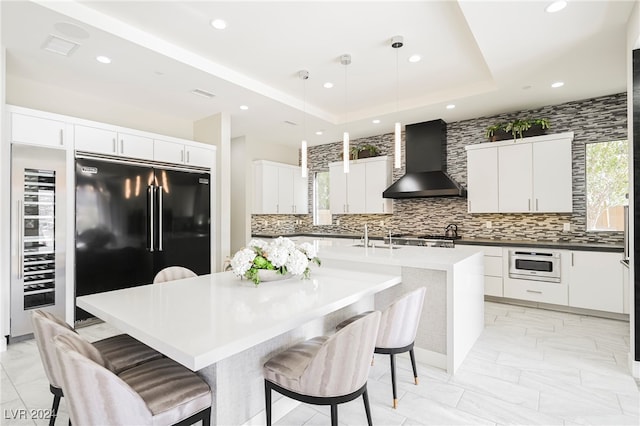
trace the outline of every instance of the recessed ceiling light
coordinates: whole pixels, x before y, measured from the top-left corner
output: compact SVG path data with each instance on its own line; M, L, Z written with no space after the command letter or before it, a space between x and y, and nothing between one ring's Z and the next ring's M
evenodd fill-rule
M319 130L320 131L316 131L315 134L319 136L322 135L323 135L323 131Z
M408 59L409 62L414 63L419 62L421 60L421 56L417 54L413 54L415 55L411 55Z
M240 108L242 110L247 110L250 108L246 105L241 105Z
M99 62L105 64L109 64L111 63L111 59L110 58L106 56L100 55L101 56L97 56L96 59Z
M564 82L558 81L559 82L555 82L551 84L551 87L554 88L558 88L564 86Z
M563 0L559 0L553 2L546 7L546 12L550 13L554 13L559 11L563 9L567 6L567 2Z
M323 87L329 89L334 87L333 83L329 82L325 82L323 86Z
M227 26L227 22L221 19L215 19L210 22L210 23L213 28L220 30L225 29Z
M380 122L380 120L379 119L376 119L372 120L372 123L375 124L379 124Z
M454 109L456 106L454 104L450 104L446 106L446 109Z

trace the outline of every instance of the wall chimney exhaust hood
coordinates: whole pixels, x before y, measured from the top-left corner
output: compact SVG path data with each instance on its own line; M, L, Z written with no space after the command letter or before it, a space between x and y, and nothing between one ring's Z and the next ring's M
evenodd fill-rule
M406 174L399 179L383 192L383 197L396 199L447 196L466 196L466 190L449 176L446 172L446 123L442 120L435 120L405 126L405 138Z

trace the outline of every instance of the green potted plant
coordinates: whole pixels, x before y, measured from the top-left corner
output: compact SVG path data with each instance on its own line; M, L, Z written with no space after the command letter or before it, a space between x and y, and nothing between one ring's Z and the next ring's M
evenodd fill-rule
M549 120L545 118L529 119L521 119L520 118L504 123L498 123L486 128L485 133L485 137L491 141L504 140L508 138L506 135L510 134L513 139L522 138L525 136L537 136L545 133L550 126Z
M360 146L358 150L357 158L365 158L374 157L378 155L379 155L380 150L376 146L369 144L365 144L361 146Z

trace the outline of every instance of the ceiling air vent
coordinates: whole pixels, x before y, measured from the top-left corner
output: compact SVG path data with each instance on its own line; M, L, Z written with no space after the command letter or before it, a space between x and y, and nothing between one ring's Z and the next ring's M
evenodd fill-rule
M54 35L49 35L42 47L45 50L65 56L69 56L78 48L79 44L62 38Z
M212 93L202 89L195 89L190 92L193 93L193 94L207 98L212 98L216 96Z

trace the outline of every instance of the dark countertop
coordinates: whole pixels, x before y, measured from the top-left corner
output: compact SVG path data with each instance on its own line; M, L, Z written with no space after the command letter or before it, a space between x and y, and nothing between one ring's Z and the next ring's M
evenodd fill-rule
M509 240L470 238L463 238L454 241L456 245L476 245L489 246L512 247L546 248L583 251L624 252L624 248L622 244L618 245L582 242L559 241L555 242L549 241ZM257 233L251 234L254 238L275 238L279 236L290 237L302 236L307 237L330 238L361 239L362 234L353 234L309 233L305 233L300 233L277 234ZM373 234L369 234L369 239L381 240L387 235Z

